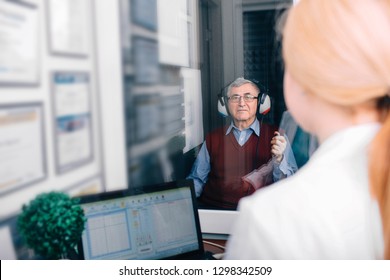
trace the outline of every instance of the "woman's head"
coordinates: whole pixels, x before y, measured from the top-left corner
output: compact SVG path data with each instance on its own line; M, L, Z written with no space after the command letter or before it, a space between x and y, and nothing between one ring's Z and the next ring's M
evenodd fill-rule
M283 31L283 54L287 71L306 93L316 95L329 102L343 106L351 106L373 101L387 94L390 90L390 0L340 0L336 1L324 0L301 0L289 12Z

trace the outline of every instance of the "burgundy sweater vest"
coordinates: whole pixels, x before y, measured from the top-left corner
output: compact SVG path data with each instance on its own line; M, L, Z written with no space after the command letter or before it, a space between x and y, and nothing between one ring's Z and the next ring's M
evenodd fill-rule
M251 194L255 191L249 183L244 182L241 178L255 169L268 162L271 157L271 140L274 135L275 128L263 123L260 130L260 138L253 132L247 142L242 146L239 145L232 131L229 135L225 135L227 127L220 128L212 132L206 136L206 143L210 158L211 169L201 197L201 201L209 205L225 208L236 208L239 200L243 197Z

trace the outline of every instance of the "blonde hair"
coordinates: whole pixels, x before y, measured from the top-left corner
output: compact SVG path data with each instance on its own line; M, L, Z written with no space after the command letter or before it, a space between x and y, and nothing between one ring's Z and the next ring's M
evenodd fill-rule
M378 201L381 211L385 242L385 258L390 259L390 128L390 35L390 0L302 0L290 10L284 26L283 35L283 55L286 66L292 77L304 88L305 92L316 95L334 104L349 107L365 104L375 104L381 114L383 125L371 144L369 170L372 194Z

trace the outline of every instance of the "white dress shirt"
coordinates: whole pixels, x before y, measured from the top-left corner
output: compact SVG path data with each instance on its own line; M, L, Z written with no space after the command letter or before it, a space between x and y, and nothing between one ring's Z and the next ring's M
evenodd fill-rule
M367 151L369 144L380 127L380 124L367 124L348 128L333 135L325 141L313 155L309 162L293 176L277 183L271 187L262 189L251 196L241 199L238 207L239 215L227 244L225 259L379 259L383 258L384 245L381 219L378 204L371 196L369 184Z

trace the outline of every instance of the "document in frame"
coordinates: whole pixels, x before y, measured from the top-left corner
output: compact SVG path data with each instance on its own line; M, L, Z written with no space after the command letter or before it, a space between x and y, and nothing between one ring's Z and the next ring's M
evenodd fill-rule
M52 77L55 115L56 161L57 172L62 173L91 161L93 157L90 96L90 86L89 82L90 78L88 72L54 72Z
M0 196L20 188L30 185L43 179L46 177L46 169L43 121L43 111L41 103L33 103L31 104L24 104L4 105L0 107Z
M15 1L0 1L0 39L1 43L0 60L0 84L25 85L36 85L39 83L38 56L38 14L37 9L34 5L25 3L19 3Z
M98 193L104 191L102 178L100 174L91 177L84 180L69 188L70 189L66 192L72 196L78 196Z

